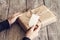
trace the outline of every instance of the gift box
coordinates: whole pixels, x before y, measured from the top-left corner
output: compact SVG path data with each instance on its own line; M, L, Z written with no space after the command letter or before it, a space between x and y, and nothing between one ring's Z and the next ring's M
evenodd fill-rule
M26 31L31 28L29 25L29 21L30 21L32 16L34 15L32 14L37 15L39 16L38 22L42 23L41 24L41 28L46 26L47 25L48 25L57 21L57 18L55 14L54 16L54 12L50 11L46 6L43 5L39 7L28 11L21 14L24 14L18 18L20 19L18 21L21 26L22 27L24 31ZM33 18L32 20L34 21L36 19ZM33 23L34 22L30 23L33 24Z

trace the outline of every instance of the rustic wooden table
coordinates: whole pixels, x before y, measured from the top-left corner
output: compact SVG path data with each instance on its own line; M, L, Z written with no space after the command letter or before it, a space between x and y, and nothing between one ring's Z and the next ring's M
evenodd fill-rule
M47 26L40 30L39 34L40 35L33 40L60 40L60 0L0 0L0 22L8 18L8 16L12 15L13 13L21 11L24 12L28 10L29 10L33 9L42 5L46 5L50 10L54 11L58 19L58 21L57 22ZM21 28L17 25L13 25L12 28L8 29L9 30L5 30L1 32L0 33L0 40L21 40L24 35L24 33Z

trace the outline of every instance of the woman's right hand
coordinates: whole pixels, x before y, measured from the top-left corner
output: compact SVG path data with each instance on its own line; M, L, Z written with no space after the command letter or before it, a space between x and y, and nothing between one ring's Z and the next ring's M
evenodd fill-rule
M34 37L38 36L38 33L41 27L41 24L40 23L35 26L31 26L33 27L31 29L27 31L26 36L27 37L31 39L36 38Z

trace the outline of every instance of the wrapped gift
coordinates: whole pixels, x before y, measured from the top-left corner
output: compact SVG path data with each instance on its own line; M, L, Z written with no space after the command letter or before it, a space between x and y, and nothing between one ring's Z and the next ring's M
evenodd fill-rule
M25 31L26 31L34 25L36 25L38 21L39 22L41 23L41 28L45 26L54 22L56 22L57 18L56 17L53 13L53 12L49 10L46 6L43 5L39 7L31 10L24 13L22 14L24 15L20 16L18 21L21 26L24 30Z

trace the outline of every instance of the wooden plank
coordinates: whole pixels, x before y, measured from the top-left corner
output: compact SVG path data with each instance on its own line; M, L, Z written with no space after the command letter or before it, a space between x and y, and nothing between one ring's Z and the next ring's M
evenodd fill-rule
M60 8L60 5L59 7L60 3L60 0L45 0L45 5L49 8L51 8L49 9L57 13L54 14L57 16L58 21L56 23L52 24L47 27L48 35L49 38L47 39L52 40L60 40L60 10L59 12Z
M43 0L27 0L27 9L29 9L30 10L40 6L43 4ZM39 37L38 37L33 40L48 40L46 27L44 28L43 29L43 30L39 32Z
M0 0L0 22L1 22L7 19L8 9L8 0ZM0 33L0 40L6 40L6 30L5 30L1 32Z
M21 12L26 10L26 0L9 0L9 10L8 17L12 15L17 12L20 12L21 10ZM21 40L24 35L24 33L21 29L16 23L15 25L11 26L13 27L8 30L7 31L6 40Z
M0 20L2 21L6 19L7 19L8 7L8 1L6 0L0 0Z
M14 24L11 29L7 30L6 39L7 40L22 40L22 39L24 36L25 35L22 29L16 24Z
M10 0L9 9L9 15L11 15L17 12L22 12L26 10L26 0Z
M43 4L43 0L27 0L27 4L26 5L27 7L26 8L30 10L31 9L33 9L42 5Z

